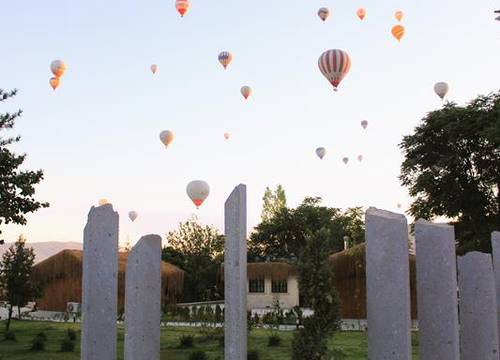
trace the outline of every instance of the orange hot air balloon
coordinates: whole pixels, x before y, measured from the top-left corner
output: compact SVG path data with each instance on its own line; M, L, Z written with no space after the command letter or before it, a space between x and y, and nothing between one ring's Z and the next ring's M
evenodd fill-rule
M395 18L399 21L401 21L404 15L403 11L399 10L395 12Z
M251 87L249 86L243 86L240 90L241 93L245 99L249 99L248 98L252 93L253 92Z
M177 10L181 16L182 18L188 12L191 6L191 4L189 0L176 0L175 6Z
M50 84L54 91L59 87L60 83L60 78L54 77L52 77L49 81Z
M55 60L51 62L50 67L51 70L55 77L59 78L63 76L67 68L67 65L61 60Z
M356 13L358 17L359 17L361 21L362 20L365 18L366 14L366 9L362 8L359 8Z
M401 41L401 38L404 36L405 32L405 28L401 25L398 24L393 27L391 31L393 36L399 41Z

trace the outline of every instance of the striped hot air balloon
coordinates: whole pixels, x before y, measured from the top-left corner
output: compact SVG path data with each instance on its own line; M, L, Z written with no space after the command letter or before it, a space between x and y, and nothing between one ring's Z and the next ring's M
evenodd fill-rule
M232 62L233 58L233 54L227 51L224 51L219 54L218 59L222 66L226 69L228 65Z
M176 0L175 6L177 10L181 16L182 18L188 12L191 6L191 4L189 0Z
M399 41L401 40L405 33L405 29L404 26L398 24L398 25L393 26L393 27L391 30L393 36Z
M319 58L318 62L319 68L322 73L325 77L333 86L336 92L340 83L349 71L351 66L351 60L349 56L345 51L337 49L333 49L324 52Z

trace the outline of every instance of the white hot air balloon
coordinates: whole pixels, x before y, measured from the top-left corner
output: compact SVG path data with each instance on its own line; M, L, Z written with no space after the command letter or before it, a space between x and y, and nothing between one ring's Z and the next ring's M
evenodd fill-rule
M50 67L50 68L52 72L56 78L59 78L63 76L67 68L66 64L61 60L55 60L51 62Z
M138 215L139 214L135 211L130 211L128 214L129 219L133 222L137 219Z
M358 157L357 157L359 162L362 162L363 159L363 155L358 155Z
M343 163L347 165L349 161L349 158L347 157L345 157L342 159Z
M161 141L165 146L167 148L172 142L174 138L174 135L172 131L169 130L165 130L161 132L159 137Z
M366 129L368 125L368 121L367 120L363 120L362 122L361 120L361 126L364 128L362 129Z
M210 188L208 184L204 181L200 180L194 180L189 183L186 190L187 194L196 206L198 209L208 196L210 192Z
M326 154L326 149L323 147L318 147L315 152L316 152L316 155L321 159L323 159Z
M150 68L152 73L155 74L156 74L156 73L158 70L158 65L154 64L152 64Z
M437 95L442 99L445 97L449 90L449 85L445 82L439 82L434 85L434 90Z
M323 22L326 21L330 14L329 8L323 7L318 10L318 15L319 17Z

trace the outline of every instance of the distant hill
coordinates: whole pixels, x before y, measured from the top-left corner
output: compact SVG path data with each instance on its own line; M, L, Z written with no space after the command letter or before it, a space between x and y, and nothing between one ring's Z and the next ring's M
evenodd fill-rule
M58 253L63 250L67 249L74 250L82 250L84 244L76 242L60 242L52 241L50 242L40 242L32 243L28 242L26 246L33 247L36 254L35 263L38 263ZM3 245L0 245L0 258L5 251L9 248L12 243L7 243Z

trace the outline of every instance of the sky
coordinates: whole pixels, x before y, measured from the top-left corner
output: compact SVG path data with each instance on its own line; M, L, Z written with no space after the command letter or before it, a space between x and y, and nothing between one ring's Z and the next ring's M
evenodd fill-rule
M259 222L264 188L283 184L290 206L297 206L305 196L320 196L329 207L372 206L402 212L412 201L397 179L403 156L398 146L404 135L409 135L425 114L443 105L433 91L434 82L445 81L451 85L448 99L462 105L476 96L500 89L500 23L492 19L499 2L491 0L345 1L317 0L192 0L192 10L182 19L175 10L173 0L6 1L0 12L2 53L0 71L0 88L20 90L15 99L0 105L0 113L22 108L24 113L10 134L22 134L22 140L13 149L29 154L24 167L45 170L45 179L37 187L36 198L50 202L50 208L28 215L28 226L2 226L3 238L13 242L21 232L31 241L81 241L88 211L101 198L108 198L120 215L120 240L134 243L141 234L156 233L163 235L195 213L203 224L211 224L223 230L223 203L236 184L246 183L248 191L248 231ZM317 58L327 49L344 49L351 56L352 68L335 94L318 69ZM198 211L190 201L185 190L188 181L202 178L212 186L210 196ZM62 59L69 66L56 93L49 86L51 60ZM390 34L395 10L403 10L406 33L400 44ZM226 71L218 64L217 54L225 49L234 53L234 61ZM166 151L158 139L159 131L168 129L176 133L174 142ZM324 24L317 16L318 7L329 7L332 15ZM253 96L246 102L238 91L243 84L253 87ZM322 161L315 156L315 149L324 145L328 153ZM362 23L354 13L362 5L368 12ZM132 224L126 216L129 210L139 211L139 218ZM359 126L362 119L370 121L366 132ZM155 77L149 69L153 63L160 67ZM229 141L223 140L225 131L232 133ZM342 163L343 156L351 158L347 166ZM360 164L355 157L361 154L365 157Z

